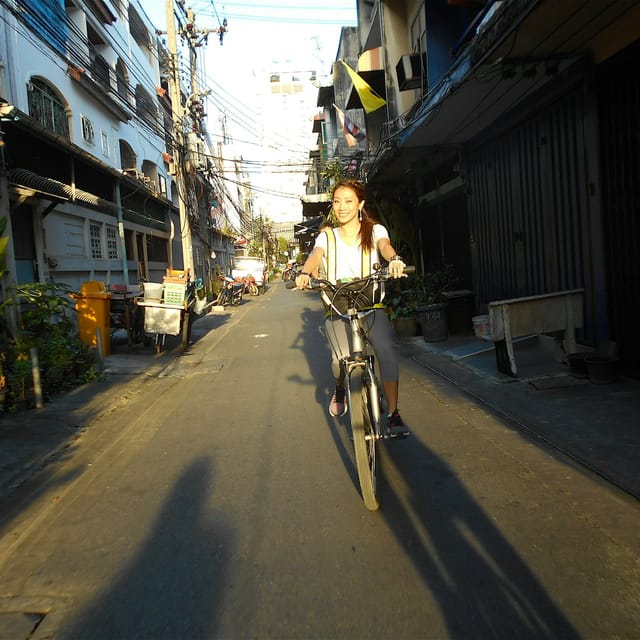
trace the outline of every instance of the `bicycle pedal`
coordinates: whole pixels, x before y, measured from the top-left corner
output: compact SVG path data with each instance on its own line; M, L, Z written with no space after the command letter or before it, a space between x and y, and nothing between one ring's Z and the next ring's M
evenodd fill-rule
M410 434L410 430L405 430L407 431L389 432L387 435L388 438L393 439L406 439Z

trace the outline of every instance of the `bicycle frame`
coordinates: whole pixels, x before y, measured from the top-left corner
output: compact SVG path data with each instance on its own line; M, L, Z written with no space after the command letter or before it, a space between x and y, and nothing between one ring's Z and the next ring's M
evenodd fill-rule
M382 388L375 369L375 355L367 351L371 346L366 337L366 333L361 321L358 311L354 308L350 308L345 315L348 319L351 332L351 350L349 355L342 358L340 364L345 375L345 387L347 392L349 405L352 406L351 397L351 380L354 370L361 369L363 373L364 389L368 395L366 399L373 432L365 438L378 440L388 436L386 425L382 419L383 411L383 400Z
M350 329L350 353L339 360L344 376L354 447L356 467L362 496L365 506L370 510L376 510L380 507L376 485L376 449L377 441L383 438L391 438L386 420L384 419L382 387L375 370L375 357L369 350L370 345L362 321L362 312L357 309L357 302L361 293L370 282L383 280L388 277L388 270L379 268L367 277L341 286L335 285L326 280L313 280L312 288L326 287L334 295L329 306L337 316L348 322ZM344 314L333 304L340 293L348 300L348 308ZM412 272L414 267L406 267L405 273Z

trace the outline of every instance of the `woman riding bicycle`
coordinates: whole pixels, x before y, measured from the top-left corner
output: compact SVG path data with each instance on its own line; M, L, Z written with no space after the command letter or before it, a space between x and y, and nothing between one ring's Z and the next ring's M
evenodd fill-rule
M405 265L392 246L386 228L374 221L365 208L365 190L362 182L351 179L343 179L335 185L332 192L332 208L338 223L335 228L326 230L318 235L314 247L295 280L296 288L308 290L312 274L322 266L328 280L333 283L362 278L383 258L389 263L389 275L394 278L402 277ZM379 282L377 290L372 293L371 307L364 315L363 322L367 330L368 338L375 351L380 370L388 408L388 427L391 432L407 432L398 410L399 367L395 350L393 330L382 304L383 284ZM336 380L336 388L329 404L329 414L335 417L343 416L348 410L344 384L344 374L339 363L341 358L349 353L349 328L344 318L328 313L325 324L327 337L332 350L332 370Z

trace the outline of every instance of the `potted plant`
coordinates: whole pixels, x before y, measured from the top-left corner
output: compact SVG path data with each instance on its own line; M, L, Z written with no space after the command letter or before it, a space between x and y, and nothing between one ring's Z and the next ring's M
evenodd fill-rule
M389 318L399 337L404 338L418 336L420 327L417 311L420 304L420 291L415 286L415 282L409 281L402 280L389 281L387 289L386 307Z
M442 295L450 289L454 282L452 265L444 265L442 269L428 272L422 276L421 281L422 297L423 303L418 307L417 312L422 329L422 333L425 341L430 342L442 341L448 339L447 308L447 303Z

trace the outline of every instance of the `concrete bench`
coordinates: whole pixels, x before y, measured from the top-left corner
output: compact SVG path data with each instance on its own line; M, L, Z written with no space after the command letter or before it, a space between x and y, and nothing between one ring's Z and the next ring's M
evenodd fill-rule
M533 296L489 302L489 315L491 330L491 339L495 345L498 370L513 377L517 377L517 368L514 355L513 344L513 337L547 334L553 335L556 341L556 358L561 361L566 358L566 353L572 353L576 351L575 329L583 327L583 305L584 289L574 289Z

